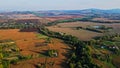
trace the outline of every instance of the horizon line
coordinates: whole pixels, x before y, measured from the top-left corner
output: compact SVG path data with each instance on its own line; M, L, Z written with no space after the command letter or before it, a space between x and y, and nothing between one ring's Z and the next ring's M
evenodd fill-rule
M64 11L71 10L85 10L89 9L98 10L112 10L119 9L120 11L120 8L84 8L82 9L46 9L34 10L23 10L25 9L21 10L0 10L0 12L14 12L21 11L19 12L30 11L62 11L66 10Z

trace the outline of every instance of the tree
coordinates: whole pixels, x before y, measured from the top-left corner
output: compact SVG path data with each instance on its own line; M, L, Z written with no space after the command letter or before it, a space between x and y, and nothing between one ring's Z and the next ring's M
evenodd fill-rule
M81 62L79 61L78 60L76 68L82 68Z
M69 66L71 68L75 68L75 64L74 63L70 63Z

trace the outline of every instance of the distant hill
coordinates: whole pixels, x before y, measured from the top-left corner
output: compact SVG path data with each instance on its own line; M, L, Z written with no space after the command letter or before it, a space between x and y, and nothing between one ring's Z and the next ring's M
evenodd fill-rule
M111 9L107 10L97 9L87 9L83 10L79 10L82 12L86 12L93 13L120 13L120 9Z
M120 14L120 9L112 9L108 10L96 9L86 9L82 10L55 10L41 11L37 11L33 13L39 16L53 16L66 15L93 15L97 14L98 15L111 14Z
M13 14L33 14L40 17L44 17L59 16L72 15L76 16L76 15L80 16L80 15L84 16L95 17L102 17L112 19L120 20L120 9L112 9L106 10L100 9L96 9L92 8L94 9L90 9L76 10L50 10L42 11L44 10L40 11L18 11L8 12L4 12L0 13L1 14L9 15L10 13L10 15Z
M36 13L46 14L49 15L49 14L51 15L55 15L59 14L57 15L62 14L80 14L84 13L82 14L87 13L97 13L95 14L100 13L110 13L108 14L113 13L111 14L116 13L120 13L120 9L111 9L107 10L99 9L85 9L81 10L54 10L40 11L20 11L6 12L0 11L0 12L5 13L13 13L18 14L16 13L21 14L19 13L25 14L29 14L33 12Z
M48 10L47 12L59 12L72 13L79 13L92 12L99 12L112 13L120 13L120 9L111 9L107 10L99 9L85 9L81 10L49 10L51 11Z

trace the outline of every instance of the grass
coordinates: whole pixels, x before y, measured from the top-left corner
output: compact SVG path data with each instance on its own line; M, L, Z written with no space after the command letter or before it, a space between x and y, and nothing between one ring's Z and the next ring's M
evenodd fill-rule
M116 39L114 40L120 42L120 37L113 38Z
M116 46L118 46L119 49L120 47L120 42L115 42Z
M0 68L3 68L3 66L4 65L0 64Z
M114 45L116 43L109 41L104 41L103 44L108 45Z
M37 32L36 36L40 39L45 39L49 37L42 34L38 34Z

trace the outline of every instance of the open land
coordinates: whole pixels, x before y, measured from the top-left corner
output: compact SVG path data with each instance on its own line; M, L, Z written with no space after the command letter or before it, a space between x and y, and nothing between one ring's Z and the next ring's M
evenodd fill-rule
M61 32L72 35L77 37L81 40L89 40L93 38L94 37L103 35L103 33L99 33L86 30L80 29L81 30L76 30L73 28L78 27L86 27L90 26L103 25L107 27L113 27L113 30L109 32L112 33L120 33L119 29L120 29L119 25L120 27L120 24L119 23L109 24L104 23L106 24L102 23L98 23L88 22L69 22L67 23L61 23L53 26L47 27L48 29L52 31Z
M21 54L26 56L29 55L33 55L34 57L38 54L41 54L41 57L39 58L35 58L28 60L24 61L20 61L17 65L10 65L11 68L36 68L36 64L39 63L45 63L46 61L47 65L48 63L47 68L49 67L49 63L51 62L55 62L54 66L52 67L55 68L63 68L61 67L65 66L64 62L67 58L66 59L66 55L69 51L70 47L67 46L63 41L53 38L51 39L53 40L52 43L48 44L48 45L36 47L36 43L41 43L45 42L45 38L47 37L45 37L41 35L40 34L41 38L39 37L37 37L37 33L35 32L20 32L19 29L10 29L8 30L0 30L0 39L2 40L9 39L14 40L16 44L20 50L20 52ZM46 55L46 51L50 49L54 49L59 51L58 57L52 58L51 58Z

